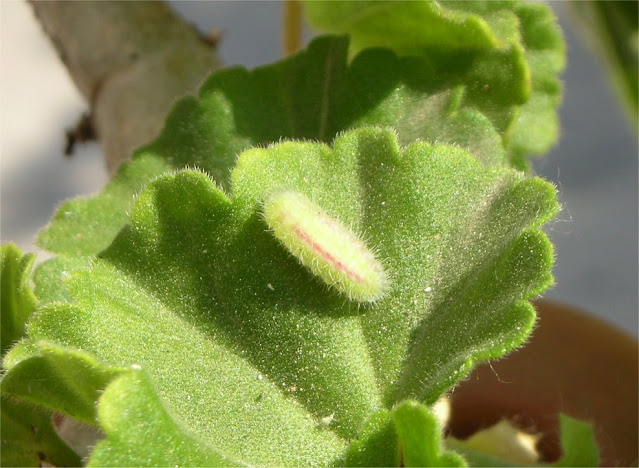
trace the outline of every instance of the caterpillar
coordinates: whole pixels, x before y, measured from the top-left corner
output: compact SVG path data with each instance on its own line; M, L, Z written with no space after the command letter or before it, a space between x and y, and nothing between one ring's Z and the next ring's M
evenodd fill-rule
M272 193L264 203L264 219L274 235L285 248L304 266L327 284L354 301L365 303L375 302L382 298L388 289L388 278L382 266L373 253L358 236L304 195L295 191L286 190Z

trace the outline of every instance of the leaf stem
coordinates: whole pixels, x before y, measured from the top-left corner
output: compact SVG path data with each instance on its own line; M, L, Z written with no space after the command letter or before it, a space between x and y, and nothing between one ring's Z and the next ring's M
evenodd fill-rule
M287 56L292 54L301 48L301 6L298 0L284 0L283 5L283 35L282 39L283 51L283 55Z

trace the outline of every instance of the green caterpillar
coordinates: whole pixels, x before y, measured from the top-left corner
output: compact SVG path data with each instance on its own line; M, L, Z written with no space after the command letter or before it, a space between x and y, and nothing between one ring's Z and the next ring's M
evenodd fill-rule
M307 268L326 283L345 295L351 300L359 302L375 302L382 298L388 289L389 282L381 264L360 238L327 213L303 194L292 191L280 191L272 194L264 203L264 217L276 238Z

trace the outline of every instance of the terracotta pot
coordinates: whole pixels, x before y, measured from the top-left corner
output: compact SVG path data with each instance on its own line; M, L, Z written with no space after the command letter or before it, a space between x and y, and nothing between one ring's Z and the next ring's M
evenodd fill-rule
M452 394L451 433L458 438L464 438L479 429L491 425L503 417L508 417L523 427L543 433L538 447L547 462L559 458L557 413L562 412L573 417L593 423L601 454L601 465L636 466L638 459L638 347L636 339L601 321L571 308L548 301L538 301L536 305L539 316L537 327L527 345L503 359L477 368L467 381L460 384Z

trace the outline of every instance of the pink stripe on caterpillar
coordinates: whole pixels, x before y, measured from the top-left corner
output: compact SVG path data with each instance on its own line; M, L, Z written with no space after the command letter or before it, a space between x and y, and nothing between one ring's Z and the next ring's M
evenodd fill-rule
M292 227L299 236L301 240L307 243L311 248L339 270L344 272L351 278L361 284L363 281L362 277L355 273L347 269L341 262L337 260L329 253L325 250L319 245L312 241L306 234L299 226Z
M382 298L388 288L388 281L382 266L371 251L365 246L362 240L301 193L290 191L283 191L272 194L266 201L264 207L264 217L276 238L306 267L325 282L353 300L361 302L373 302Z

